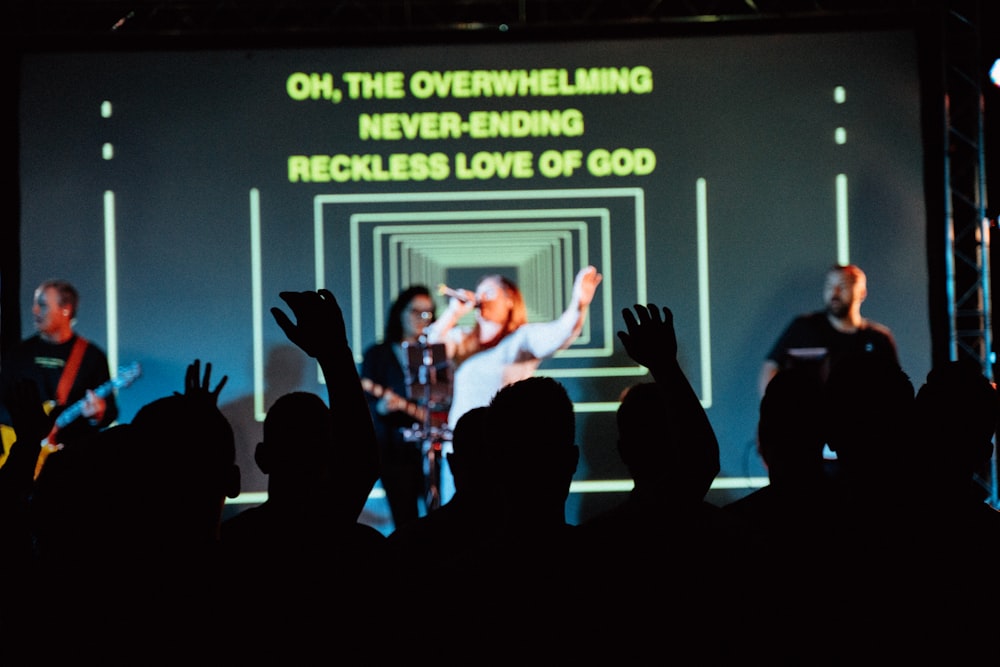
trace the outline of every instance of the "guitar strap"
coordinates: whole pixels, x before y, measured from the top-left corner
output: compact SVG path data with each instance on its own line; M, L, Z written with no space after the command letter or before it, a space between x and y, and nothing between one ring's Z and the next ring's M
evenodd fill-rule
M82 336L78 336L67 359L56 390L56 397L57 405L62 406L66 405L70 389L75 380L88 342ZM40 454L37 460L34 473L34 479L37 479L49 454L62 448L61 444L56 444L56 437L59 427L53 423L52 429L42 442Z
M66 404L70 390L76 378L88 341L81 336L78 335L62 372L56 391L56 397L57 404L61 406Z

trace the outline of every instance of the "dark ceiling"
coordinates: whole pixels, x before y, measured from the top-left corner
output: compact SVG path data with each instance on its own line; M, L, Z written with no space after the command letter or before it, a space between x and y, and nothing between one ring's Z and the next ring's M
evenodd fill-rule
M8 0L6 20L0 30L9 40L29 47L36 42L51 48L54 42L116 39L124 41L186 40L210 37L237 40L278 40L291 41L334 38L338 41L437 34L444 36L555 33L585 33L593 29L630 31L753 30L795 27L805 29L845 25L897 23L936 17L953 5L966 14L985 2L921 2L898 0L461 0L446 2L439 0L191 0Z

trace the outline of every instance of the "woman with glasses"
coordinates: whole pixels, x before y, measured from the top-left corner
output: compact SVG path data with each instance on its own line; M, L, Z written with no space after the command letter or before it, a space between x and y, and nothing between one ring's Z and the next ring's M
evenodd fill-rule
M365 349L359 373L365 387L380 449L381 463L381 483L385 493L394 526L397 527L419 516L421 499L426 492L421 447L406 437L405 431L422 420L421 405L407 399L407 359L404 343L415 344L421 339L427 326L435 321L435 305L428 287L421 285L412 285L401 292L390 307L382 340Z

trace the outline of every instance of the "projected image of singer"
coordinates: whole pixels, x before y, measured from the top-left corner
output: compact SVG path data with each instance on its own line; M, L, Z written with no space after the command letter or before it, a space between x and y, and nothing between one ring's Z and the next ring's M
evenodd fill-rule
M448 356L454 365L453 396L448 417L449 426L453 428L462 414L475 407L487 405L501 387L532 375L542 361L570 345L580 334L593 298L602 276L594 266L587 266L577 273L568 307L557 319L542 323L528 323L523 295L513 280L498 274L488 275L480 279L474 291L441 286L438 291L450 297L447 308L436 321L424 330L429 343L445 343ZM470 326L456 326L461 317L476 309L475 325Z

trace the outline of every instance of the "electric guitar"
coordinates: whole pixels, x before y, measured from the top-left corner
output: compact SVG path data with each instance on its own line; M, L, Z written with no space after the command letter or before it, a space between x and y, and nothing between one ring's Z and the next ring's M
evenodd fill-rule
M388 388L382 386L367 378L361 378L361 383L365 392L376 398L387 397L390 401L392 406L401 406L396 411L400 411L404 412L422 424L427 416L426 408L399 395Z
M51 430L41 443L41 452L36 465L35 477L37 477L48 455L62 448L61 444L57 443L57 435L59 431L72 423L81 416L86 402L86 396L68 406L58 414ZM128 366L119 368L117 376L93 389L93 393L102 399L110 395L113 391L130 386L133 382L141 376L141 366L137 361ZM48 413L55 407L50 400L45 406Z
M133 382L141 376L141 365L136 362L128 366L119 368L117 376L93 389L94 394L100 398L107 398L113 391L130 386ZM52 442L57 432L70 424L80 417L86 401L85 397L68 406L57 415L53 428L45 440Z

